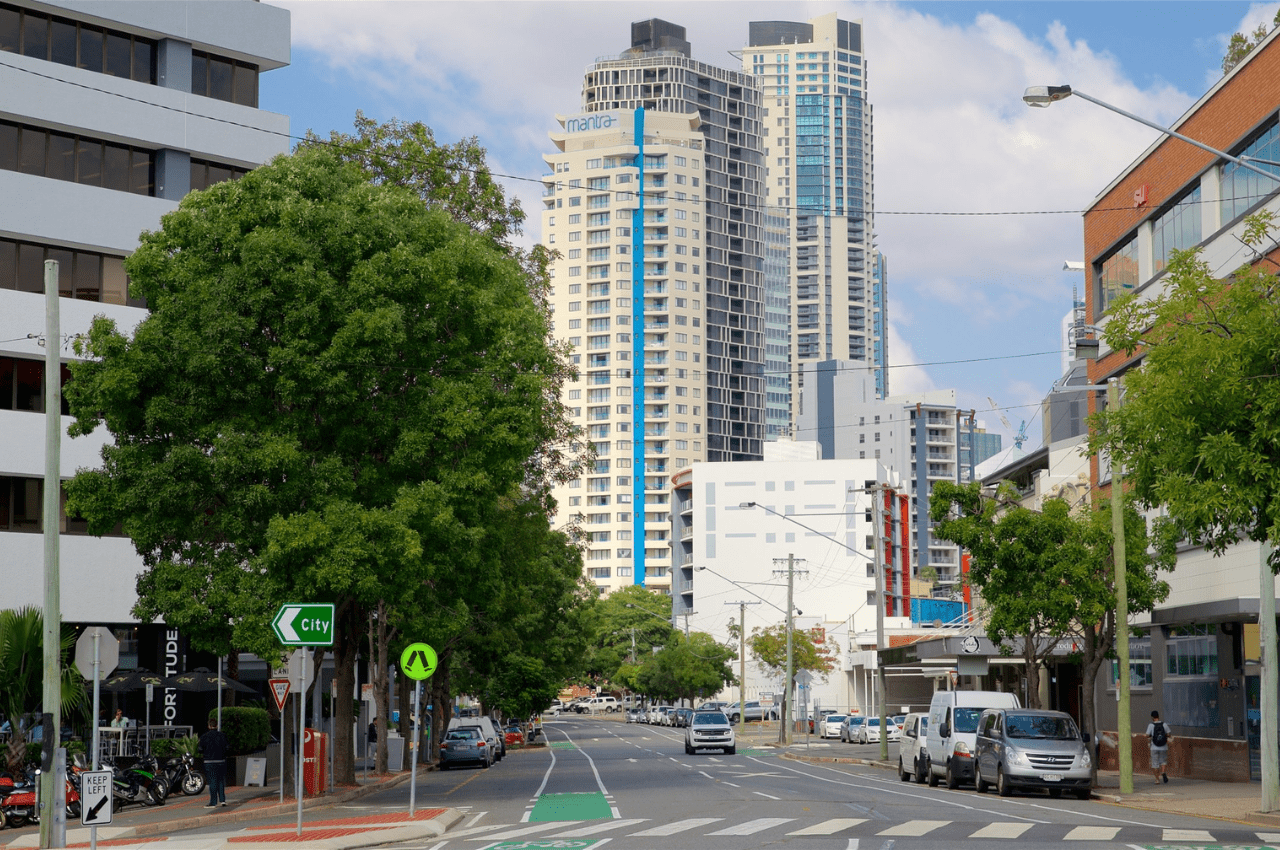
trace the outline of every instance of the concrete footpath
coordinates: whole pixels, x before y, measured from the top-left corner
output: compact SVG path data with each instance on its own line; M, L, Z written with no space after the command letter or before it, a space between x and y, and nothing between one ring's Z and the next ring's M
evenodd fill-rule
M339 789L323 797L304 799L303 834L297 834L297 800L279 803L279 789L229 787L226 807L206 809L207 793L192 797L170 797L165 806L145 808L129 807L115 814L113 825L97 827L98 847L188 850L252 850L292 844L322 850L343 850L411 840L429 840L439 836L462 818L461 812L447 808L419 808L411 821L406 811L355 816L326 817L328 809L354 802L368 795L408 783L411 774L407 772L361 780L358 787ZM0 830L0 849L39 848L38 827ZM90 829L68 822L67 848L90 847Z

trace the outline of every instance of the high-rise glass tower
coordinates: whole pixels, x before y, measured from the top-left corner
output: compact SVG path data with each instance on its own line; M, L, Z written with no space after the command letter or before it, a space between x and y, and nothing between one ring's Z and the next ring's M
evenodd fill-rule
M791 387L770 380L770 392L788 395L789 423L794 430L800 370L807 363L838 359L861 362L875 370L877 390L883 398L888 393L885 315L885 264L873 247L873 156L871 107L867 100L867 75L861 23L841 20L834 13L805 22L769 21L750 23L748 45L742 52L743 70L753 75L762 91L761 117L767 170L765 204L781 211L788 221L789 333ZM770 425L776 421L771 394ZM770 361L769 379L779 365Z
M765 436L765 215L759 90L752 75L693 60L683 27L655 19L632 24L631 47L616 58L597 60L585 73L580 114L560 118L544 181L543 236L561 255L552 265L555 333L571 344L580 379L565 385L566 403L596 449L591 473L558 489L561 522L578 516L587 537L587 577L604 592L633 582L670 592L670 474L697 461L760 460Z

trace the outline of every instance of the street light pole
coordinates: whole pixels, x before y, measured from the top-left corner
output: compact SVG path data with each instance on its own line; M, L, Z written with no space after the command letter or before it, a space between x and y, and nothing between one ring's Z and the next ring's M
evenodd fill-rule
M793 597L794 589L795 559L793 553L789 553L787 559L787 608L785 625L786 631L786 680L784 686L783 702L779 735L779 743L789 745L792 739L790 725L794 671L793 639L794 623L794 604Z
M740 633L740 657L739 708L739 736L743 735L746 729L745 702L746 675L745 630L745 606L761 604L757 601L739 601L737 602L725 602L726 606L735 604L740 607L739 629Z
M1117 751L1120 793L1133 794L1133 784L1130 673L1126 548L1123 503L1123 481L1119 465L1113 457L1111 465L1111 511L1113 538L1114 581L1116 597L1116 646L1118 661L1117 692L1118 696L1117 721ZM1108 383L1108 408L1118 410L1120 403L1119 378L1109 378Z

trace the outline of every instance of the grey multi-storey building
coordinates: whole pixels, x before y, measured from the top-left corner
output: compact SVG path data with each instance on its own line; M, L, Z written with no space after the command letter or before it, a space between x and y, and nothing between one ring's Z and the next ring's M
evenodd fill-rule
M587 538L587 576L604 592L632 582L670 591L669 475L697 461L760 460L765 438L765 220L759 90L752 75L694 60L683 27L655 19L632 24L631 47L615 58L599 59L585 71L580 114L560 118L561 130L551 135L558 151L546 157L543 240L562 254L552 267L556 335L570 342L581 379L565 386L566 402L597 450L593 470L556 491L563 518L580 515Z
M795 380L771 382L770 393L786 397L793 429L796 423L794 400L805 364L835 359L856 361L872 368L879 397L888 395L886 313L887 266L873 244L873 125L861 22L841 20L833 13L806 22L764 21L750 23L748 45L741 51L743 70L753 75L762 92L761 115L766 163L765 204L783 211L787 217L789 301L785 306L790 312L787 374ZM781 364L770 362L770 378ZM771 435L776 415L770 406Z

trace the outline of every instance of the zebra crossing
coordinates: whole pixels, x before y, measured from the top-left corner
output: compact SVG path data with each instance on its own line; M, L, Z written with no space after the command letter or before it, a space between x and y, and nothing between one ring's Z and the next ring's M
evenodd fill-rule
M771 837L828 837L832 836L974 840L997 846L1000 841L1048 842L1073 841L1206 845L1211 844L1280 845L1280 832L1268 832L1237 828L1202 830L1120 825L1081 825L1016 822L986 823L920 819L897 822L867 818L834 818L808 823L801 819L780 817L756 818L730 824L718 817L696 817L634 829L652 821L642 818L595 821L569 821L492 825L452 831L441 837L487 844L532 836L547 840L592 837L664 838L697 835L705 839L745 837L772 833Z

